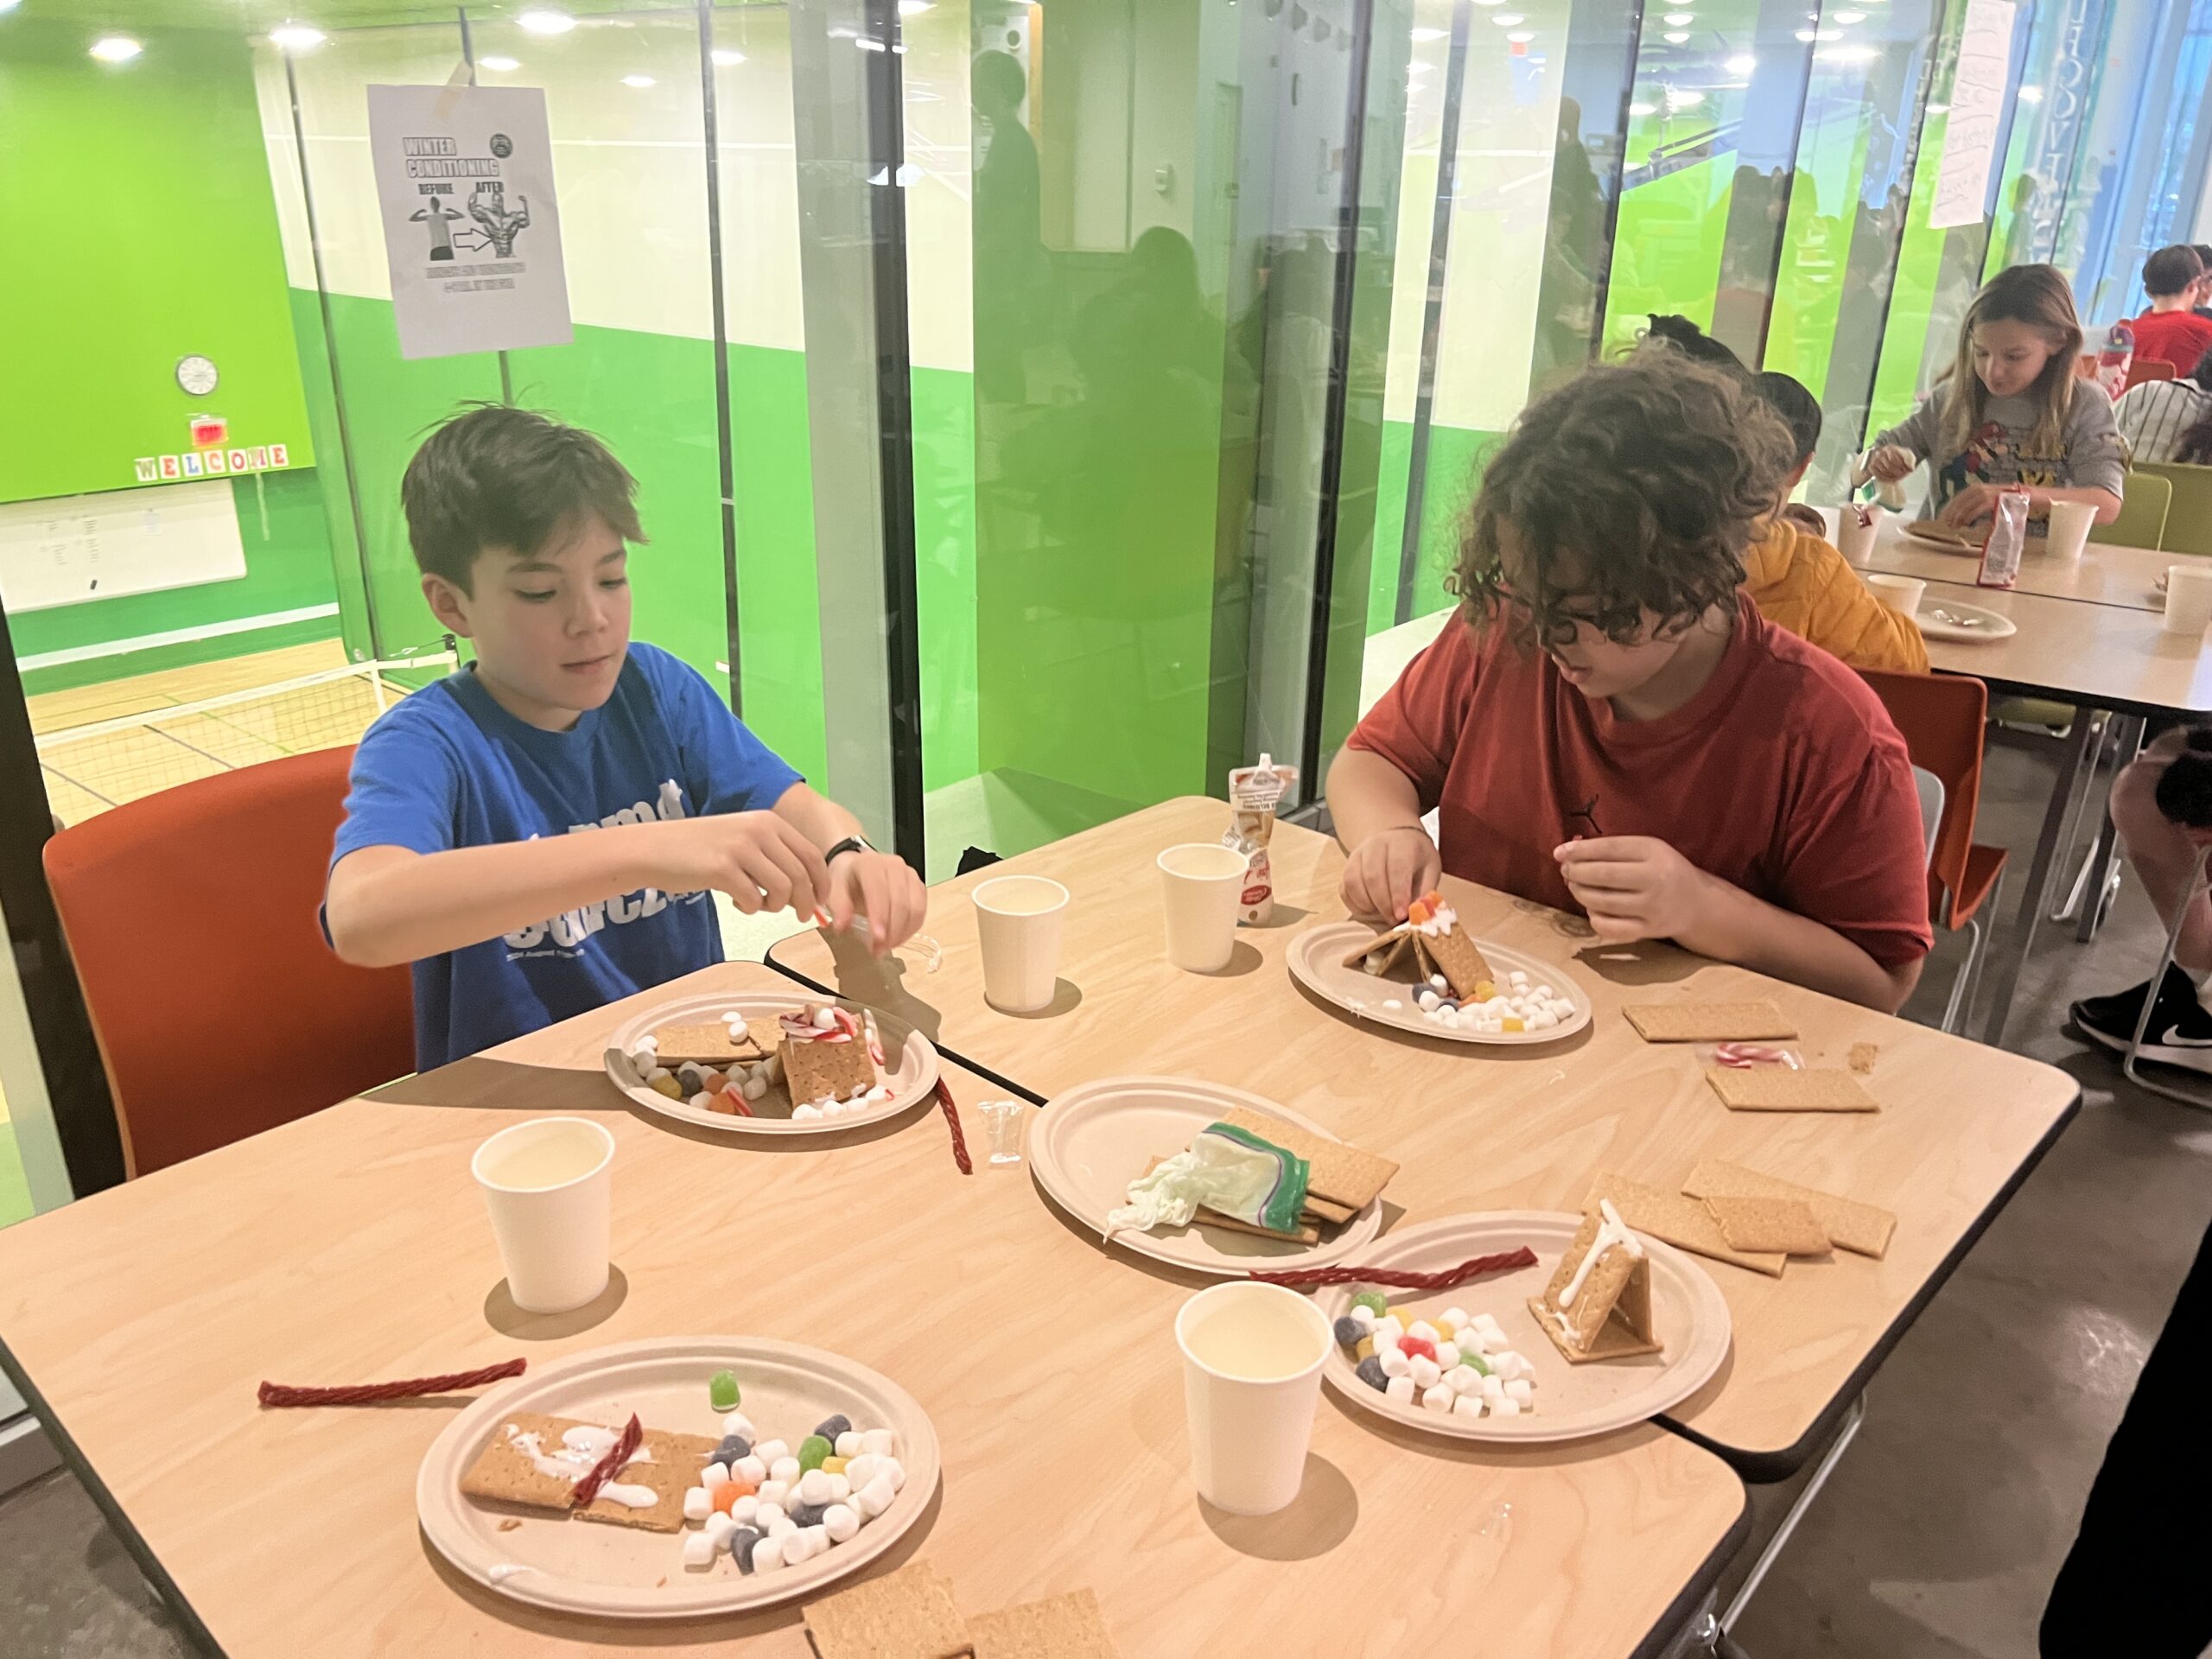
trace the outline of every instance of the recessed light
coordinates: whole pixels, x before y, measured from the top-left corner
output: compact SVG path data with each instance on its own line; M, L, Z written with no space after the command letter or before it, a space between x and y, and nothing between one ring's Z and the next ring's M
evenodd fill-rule
M1834 22L1846 26L1853 25L1866 21L1866 14L1857 10L1840 10L1834 14Z
M1519 44L1526 44L1534 41L1537 37L1534 30L1519 29L1510 32L1505 38L1510 42Z
M138 56L143 49L140 42L128 36L114 35L99 38L89 48L89 54L98 60L112 64L126 62Z
M296 22L288 22L270 30L269 37L272 44L288 54L297 54L310 50L324 42L327 37L323 31L310 25Z
M522 13L517 19L518 24L527 32L536 35L549 36L565 34L575 27L575 18L563 12L551 10L532 10Z
M632 89L644 90L654 86L657 83L654 77L640 73L634 73L622 77L621 84Z
M1691 37L1686 30L1670 30L1663 33L1662 39L1669 44L1676 46L1686 44Z
M1431 66L1424 61L1415 60L1408 64L1408 76L1416 76L1430 72Z
M1687 26L1694 21L1694 14L1688 11L1673 11L1664 15L1663 20L1668 25L1679 28Z
M1518 26L1527 21L1522 15L1516 13L1493 14L1491 20L1493 23L1503 28L1510 28Z
M499 55L491 55L480 58L477 60L480 67L502 73L512 72L520 67L518 60L510 56Z
M1642 118L1648 117L1656 112L1656 106L1648 102L1637 101L1630 103L1628 106L1628 114L1633 118Z
M1416 27L1410 31L1410 40L1415 43L1429 43L1446 38L1449 31L1433 27Z
M1738 76L1749 76L1756 70L1758 64L1757 57L1751 54L1739 54L1726 60L1724 66L1729 73Z
M1795 31L1795 37L1799 42L1812 43L1818 38L1817 30L1809 27Z
M715 48L711 54L711 62L719 67L734 67L747 61L745 54L739 51L730 48Z
M926 12L933 9L935 0L898 0L898 11L902 16L912 16Z

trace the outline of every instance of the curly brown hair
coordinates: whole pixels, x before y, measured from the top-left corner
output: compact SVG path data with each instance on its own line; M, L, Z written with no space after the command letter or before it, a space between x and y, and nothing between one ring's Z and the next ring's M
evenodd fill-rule
M1774 512L1796 454L1788 426L1744 376L1698 364L1675 351L1643 351L1620 365L1594 367L1529 406L1488 460L1448 587L1469 624L1479 628L1510 613L1524 640L1564 645L1586 621L1623 645L1642 637L1647 612L1657 615L1662 631L1684 630L1713 607L1731 601L1745 577L1742 557ZM1504 570L1500 531L1510 528L1517 569Z

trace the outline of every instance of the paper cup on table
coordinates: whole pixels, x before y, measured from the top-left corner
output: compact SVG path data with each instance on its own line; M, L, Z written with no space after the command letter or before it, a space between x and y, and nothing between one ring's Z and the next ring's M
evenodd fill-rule
M1861 507L1847 506L1840 511L1836 544L1849 563L1863 565L1871 560L1885 511L1877 505Z
M1226 966L1233 952L1237 912L1249 870L1248 856L1218 842L1183 843L1164 850L1156 860L1162 883L1167 956L1175 966L1193 972L1217 972Z
M985 998L992 1006L1008 1013L1033 1013L1048 1007L1054 995L1064 918L1069 898L1068 890L1057 881L1037 876L1007 874L982 882L973 891L982 957Z
M548 1117L517 1124L484 1141L472 1159L472 1173L483 1191L512 1301L526 1313L563 1313L590 1302L604 1292L609 1279L611 1172L614 1140L606 1127L588 1118Z
M2095 518L2096 507L2088 503L2060 501L2050 505L2046 550L2055 557L2068 561L2078 560L2084 550Z
M2198 560L2168 566L2167 596L2163 624L2167 631L2201 636L2212 619L2212 560Z
M1919 579L1885 573L1866 575L1863 580L1882 605L1904 616L1914 616L1924 594L1926 582Z
M1824 527L1823 537L1833 545L1838 544L1842 509L1834 506L1820 506L1813 509L1821 519Z
M1234 1514L1264 1515L1286 1508L1299 1495L1324 1364L1332 1341L1328 1319L1313 1300L1280 1286L1237 1281L1201 1291L1182 1305L1174 1325L1183 1358L1194 1480L1201 1497L1218 1509Z

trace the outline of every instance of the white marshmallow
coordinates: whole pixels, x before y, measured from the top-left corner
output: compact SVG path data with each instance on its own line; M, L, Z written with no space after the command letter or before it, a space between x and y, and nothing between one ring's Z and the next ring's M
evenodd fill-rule
M1386 1386L1385 1392L1387 1397L1402 1403L1410 1403L1415 1397L1414 1384L1409 1376L1398 1375L1391 1377Z
M849 1473L838 1473L827 1476L830 1495L827 1502L833 1504L844 1502L849 1497L852 1489Z
M780 1539L772 1535L759 1540L754 1546L752 1560L754 1571L758 1573L774 1570L784 1564L782 1544Z
M798 1460L794 1457L786 1455L772 1460L769 1466L769 1478L772 1482L781 1482L788 1485L800 1480L802 1471Z
M786 1518L779 1498L757 1498L754 1525L764 1528L773 1525L776 1522Z
M1516 989L1525 988L1529 983L1528 975L1522 970L1510 970L1506 977L1509 984Z
M1409 1375L1412 1363L1402 1351L1394 1346L1384 1348L1378 1345L1377 1353L1381 1367L1386 1376L1393 1378Z
M712 1462L704 1466L699 1477L699 1486L709 1491L728 1481L731 1478L728 1466L720 1462Z
M1504 1381L1509 1382L1527 1376L1533 1369L1526 1359L1517 1352L1509 1349L1502 1351L1497 1355L1493 1369Z
M862 1452L861 1435L856 1431L849 1429L835 1438L834 1452L836 1456L849 1460Z
M1482 1378L1480 1384L1480 1392L1486 1401L1493 1402L1504 1398L1503 1380L1493 1373Z
M754 1438L754 1428L751 1421L742 1411L733 1411L724 1415L721 1427L724 1436L734 1434L741 1436L749 1442Z
M1402 1001L1397 998L1384 999L1381 1006L1385 1011L1402 1011L1403 1007Z
M1489 1402L1491 1414L1500 1417L1514 1417L1522 1414L1522 1405L1509 1395L1502 1395L1499 1398Z
M812 1526L801 1529L799 1535L807 1540L807 1552L810 1558L826 1553L832 1545L823 1525L817 1523Z
M649 1032L637 1039L637 1046L639 1050L658 1052L658 1040L657 1033Z
M795 1528L792 1532L785 1535L782 1541L785 1560L788 1563L795 1565L802 1564L812 1557L815 1552L810 1534L812 1529Z
M1348 1316L1365 1332L1371 1334L1377 1323L1377 1317L1371 1309L1363 1304L1354 1305Z
M793 1110L792 1116L794 1121L813 1121L820 1119L823 1116L822 1109L810 1103L798 1105Z
M702 1110L708 1110L714 1096L703 1090L694 1094L687 1103L696 1109Z
M1484 1403L1479 1393L1461 1395L1455 1397L1452 1410L1454 1415L1470 1419L1479 1419L1484 1412Z
M682 1563L686 1569L696 1571L705 1570L711 1567L719 1551L718 1542L711 1535L701 1532L689 1535L684 1538L682 1548Z
M827 1030L834 1028L836 1023L834 1011L828 1005L816 1008L811 1017L811 1023L817 1029Z
M1444 1311L1437 1319L1437 1324L1454 1335L1470 1322L1469 1316L1463 1308L1453 1306Z
M1440 1007L1440 1000L1435 991L1424 988L1418 995L1416 1000L1418 1007L1423 1014L1434 1014Z
M749 1101L756 1101L761 1099L766 1092L766 1084L756 1076L747 1079L741 1084L741 1092L744 1098Z
M865 1453L848 1460L844 1478L849 1481L852 1490L857 1490L866 1484L874 1473L876 1459Z
M896 1435L889 1429L868 1429L861 1432L862 1449L868 1454L880 1457L893 1454L896 1450Z
M1457 1395L1480 1394L1481 1377L1473 1368L1459 1364L1446 1373L1444 1380L1448 1387Z
M1507 1351L1510 1344L1503 1332L1486 1328L1478 1330L1475 1332L1477 1350L1486 1357L1495 1356Z
M1420 1354L1415 1354L1410 1357L1410 1376L1416 1387L1424 1389L1434 1385L1440 1378L1441 1370L1435 1361Z
M1415 1319L1408 1328L1405 1334L1416 1338L1424 1339L1433 1343L1439 1339L1442 1333L1433 1325L1424 1319Z
M740 1527L754 1525L760 1505L758 1497L749 1494L736 1500L729 1514L734 1523Z
M768 1535L781 1539L787 1538L799 1530L797 1523L786 1516L779 1515L768 1526Z
M693 1487L685 1492L683 1499L683 1515L686 1521L704 1522L714 1512L710 1493L703 1487Z
M1558 1016L1548 1010L1539 1010L1529 1015L1526 1022L1529 1029L1540 1030L1554 1027L1560 1023Z
M1371 1333L1375 1338L1378 1351L1386 1345L1394 1346L1405 1332L1403 1324L1393 1315L1387 1315L1376 1322Z
M1440 1381L1421 1393L1421 1399L1422 1405L1428 1409L1446 1412L1451 1411L1455 1396L1452 1390Z
M828 1538L833 1544L847 1541L855 1535L861 1525L858 1512L846 1503L835 1503L825 1510L822 1524Z
M787 1483L773 1479L763 1482L756 1494L763 1507L772 1505L781 1506L790 1495Z
M728 1515L717 1511L710 1514L705 1523L705 1531L719 1543L722 1543L737 1530L737 1524Z
M866 1486L853 1495L852 1506L863 1520L872 1519L882 1514L894 1500L897 1493L887 1472L879 1472Z
M903 1489L906 1478L902 1464L895 1458L887 1456L879 1459L876 1479L888 1478L894 1495Z
M817 1467L805 1471L798 1478L796 1493L800 1502L809 1504L823 1504L830 1502L830 1478Z
M775 1461L790 1454L790 1448L785 1440L777 1439L756 1444L753 1448L753 1456L766 1464L772 1465Z
M1529 993L1532 998L1540 1001L1548 1001L1554 997L1556 994L1553 987L1548 983L1538 982Z
M1506 1397L1517 1402L1525 1409L1530 1405L1533 1393L1529 1382L1523 1378L1517 1378L1505 1384Z
M756 1452L739 1459L732 1470L733 1475L758 1488L767 1478L766 1465Z
M1447 1372L1460 1368L1461 1353L1456 1344L1448 1339L1439 1340L1436 1344L1436 1361L1440 1367Z
M1450 989L1450 983L1446 976L1440 973L1430 975L1428 984L1439 992Z

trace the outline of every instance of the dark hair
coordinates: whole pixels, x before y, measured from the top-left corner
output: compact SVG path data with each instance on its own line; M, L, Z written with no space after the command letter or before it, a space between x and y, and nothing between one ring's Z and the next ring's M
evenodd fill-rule
M2171 761L2161 774L2154 792L2154 803L2162 815L2175 823L2194 830L2212 829L2212 729L2198 726L2187 732L2186 748Z
M2212 245L2201 244L2199 245L2189 245L2199 257L2200 263L2206 270L2212 270Z
M400 486L410 543L419 569L469 592L472 567L480 553L492 547L532 554L588 515L594 515L628 543L645 543L635 507L636 480L595 435L534 411L494 404L478 404L445 422L421 445L409 463Z
M1788 426L1796 446L1796 461L1802 462L1815 454L1823 429L1823 415L1817 399L1802 383L1790 375L1777 371L1763 371L1754 377L1754 383L1762 397L1781 416Z
M2197 465L2212 464L2212 411L2208 411L2181 433L2176 441L2172 460L2177 462ZM2212 361L2212 353L2208 353L2207 361Z
M1566 640L1584 620L1622 644L1638 638L1649 611L1664 630L1681 631L1715 605L1732 603L1744 576L1742 556L1771 513L1794 458L1787 426L1740 373L1641 353L1620 365L1595 367L1526 408L1488 460L1447 590L1459 595L1463 616L1479 629L1508 612L1537 644ZM1504 570L1501 531L1510 527L1516 569Z
M2176 245L2159 249L2146 257L2142 272L2145 291L2153 297L2166 297L2183 293L2202 276L2205 264L2191 245Z
M1649 314L1649 326L1643 336L1644 340L1663 340L1695 361L1745 372L1745 365L1733 350L1707 334L1689 319L1676 314Z

